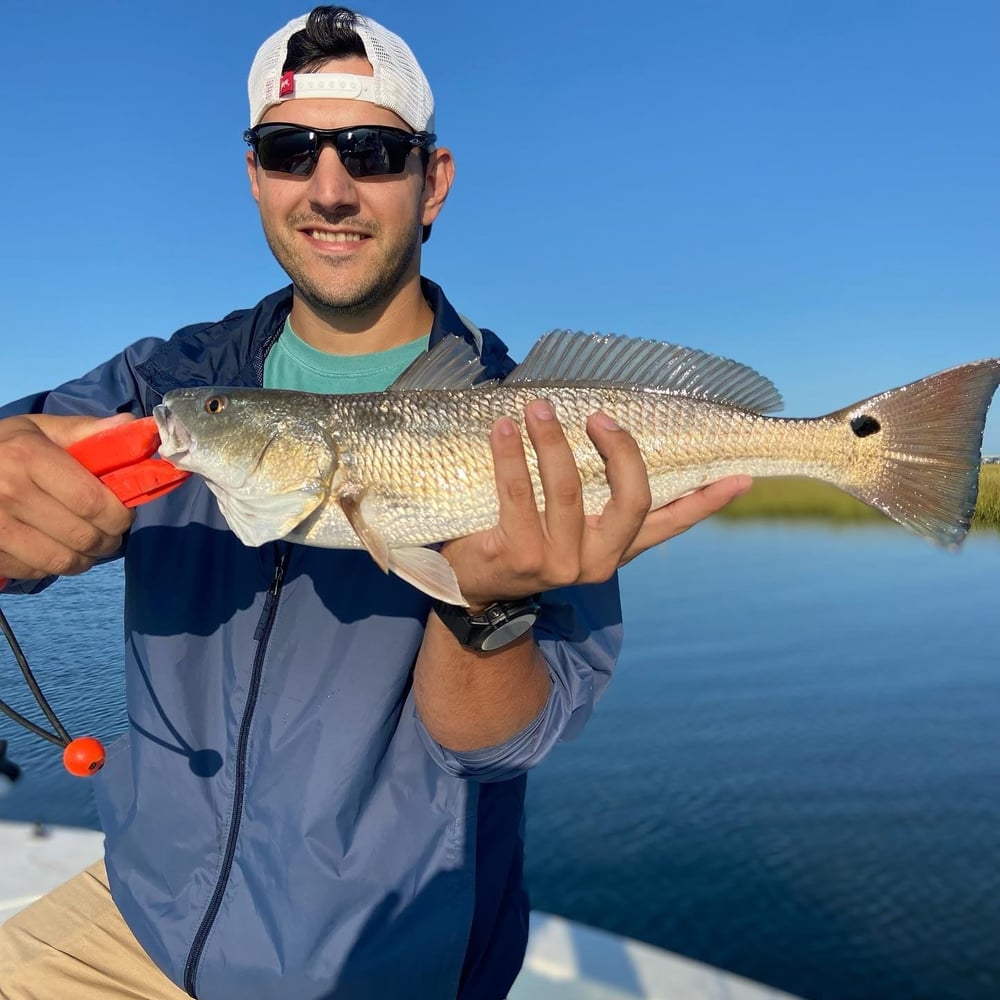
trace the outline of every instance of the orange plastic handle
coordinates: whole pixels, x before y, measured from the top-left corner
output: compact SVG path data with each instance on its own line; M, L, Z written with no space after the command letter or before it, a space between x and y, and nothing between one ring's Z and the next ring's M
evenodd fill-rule
M108 472L122 468L152 456L160 445L159 434L153 417L146 417L99 432L68 446L67 451L93 474L100 477Z
M161 459L151 458L161 443L153 417L146 417L98 433L69 446L67 451L114 492L125 506L134 507L164 495L185 480L191 474Z

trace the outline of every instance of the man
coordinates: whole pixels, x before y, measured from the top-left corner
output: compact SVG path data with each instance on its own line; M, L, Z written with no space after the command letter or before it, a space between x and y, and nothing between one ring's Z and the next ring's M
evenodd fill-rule
M144 415L178 384L261 385L331 393L382 390L419 354L450 332L470 342L492 378L514 366L499 338L461 318L437 286L420 276L420 247L446 201L454 172L452 154L435 143L431 90L407 45L379 24L341 8L324 7L292 22L265 42L250 69L247 171L268 243L293 285L215 323L184 328L167 341L142 340L83 378L0 410L0 572L24 593L113 556L125 558L128 735L112 748L94 787L106 840L106 860L27 910L0 931L0 996L11 998L385 998L504 998L524 956L528 905L521 878L525 774L558 740L576 736L610 677L621 639L616 570L624 562L713 512L748 485L744 478L725 481L650 514L646 473L634 441L601 413L590 418L589 433L606 461L613 497L600 518L584 518L576 466L554 413L542 400L498 422L490 436L501 508L496 528L442 546L472 607L466 616L431 605L418 590L380 571L366 553L277 544L248 549L228 530L208 489L196 479L133 515L61 449L110 423ZM479 649L491 628L474 617L493 605L530 624L538 594L542 608L533 627L488 654ZM514 416L522 417L539 460L546 502L538 513Z

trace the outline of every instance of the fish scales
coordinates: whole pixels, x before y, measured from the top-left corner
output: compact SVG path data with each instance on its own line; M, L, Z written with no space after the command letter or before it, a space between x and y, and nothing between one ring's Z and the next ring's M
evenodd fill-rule
M489 438L492 426L502 416L510 416L520 428L538 507L545 506L536 459L521 418L525 405L543 397L551 403L571 445L581 479L586 514L599 515L610 497L604 463L586 432L587 417L601 409L635 437L648 468L654 508L729 474L837 476L852 460L853 442L833 422L771 418L726 406L680 398L666 393L595 388L499 388L456 393L429 391L328 398L330 426L339 426L345 462L338 477L337 487L364 494L387 539L406 544L426 544L479 531L496 523L498 508ZM350 547L360 544L338 505L327 505L292 537L313 544Z

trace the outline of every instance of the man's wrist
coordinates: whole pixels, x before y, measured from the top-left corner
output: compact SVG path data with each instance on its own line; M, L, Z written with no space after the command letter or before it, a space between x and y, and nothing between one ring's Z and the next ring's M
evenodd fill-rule
M510 645L531 629L540 611L540 594L529 597L495 602L480 606L461 607L440 601L433 601L432 609L442 623L448 628L463 647L476 651L488 652Z

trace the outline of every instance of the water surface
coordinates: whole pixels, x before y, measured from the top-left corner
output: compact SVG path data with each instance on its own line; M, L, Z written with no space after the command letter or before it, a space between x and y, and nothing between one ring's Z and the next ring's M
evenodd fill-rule
M636 561L622 573L627 643L616 677L582 738L559 748L529 781L528 867L534 906L646 940L812 998L993 1000L1000 995L1000 794L1000 537L977 533L958 554L940 551L899 529L710 524ZM104 567L31 598L3 598L3 604L56 708L74 735L92 731L107 741L125 728L121 682L121 583L117 567ZM87 783L62 773L56 749L0 720L26 776L0 804L0 817L97 825ZM31 709L10 656L0 653L0 692L18 708Z
M1000 995L1000 881L996 859L1000 856L1000 612L1000 539L976 534L959 554L939 551L903 532L876 528L839 531L772 525L760 527L711 525L644 557L622 574L628 634L619 672L583 739L560 748L530 782L529 865L534 904L652 942L813 998L995 998Z

